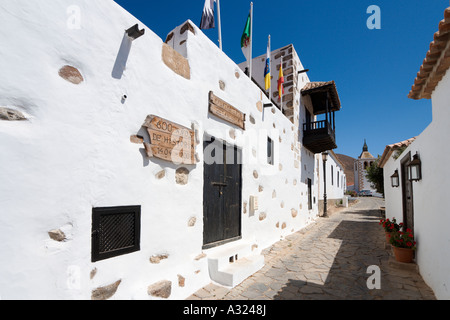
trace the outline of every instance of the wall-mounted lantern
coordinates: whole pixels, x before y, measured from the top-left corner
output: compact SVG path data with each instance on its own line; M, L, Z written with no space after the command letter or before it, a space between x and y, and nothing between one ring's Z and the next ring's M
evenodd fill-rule
M408 165L407 169L408 173L408 179L411 181L420 181L422 178L421 165L421 161L417 152L415 156L414 154L413 161Z
M396 188L399 187L399 174L397 169L394 174L391 177L391 183L392 187Z
M127 35L133 40L135 40L145 34L145 29L139 30L138 24L135 25L127 30L126 31Z

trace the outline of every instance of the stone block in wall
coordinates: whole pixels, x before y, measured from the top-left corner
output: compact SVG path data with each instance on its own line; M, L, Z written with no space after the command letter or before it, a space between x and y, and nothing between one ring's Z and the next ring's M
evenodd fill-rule
M59 71L59 76L69 82L73 84L77 85L83 82L85 80L84 79L79 70L71 66L66 65L62 67Z
M294 68L292 67L287 68L284 72L285 77L286 76L292 74L294 72Z
M164 170L163 170L159 171L159 172L155 174L155 178L159 180L163 179L166 175L166 171Z
M265 212L261 212L263 213L260 213L259 217L259 221L262 221L266 219L267 215Z
M190 173L189 170L183 167L176 169L176 176L175 174L176 182L177 184L182 185L186 185L188 184L189 174Z
M116 292L121 282L121 280L119 280L114 283L110 285L102 287L100 287L92 291L91 299L94 300L106 300L112 297Z
M283 96L283 101L286 102L293 101L294 97L292 92L291 94L287 94Z
M196 223L197 219L196 217L191 217L188 221L188 227L194 227Z
M131 135L130 138L130 142L136 144L143 144L144 142L144 138L142 136L136 135Z
M62 241L66 240L66 236L63 231L59 230L61 229L56 229L48 232L49 237L53 240L60 242L64 242Z
M186 31L190 31L191 32L195 35L195 30L194 28L189 21L185 23L180 30L180 34L184 34Z
M162 255L151 256L149 260L150 260L150 263L155 264L159 264L161 261L169 258L169 255L167 254L160 254Z
M13 121L20 121L27 120L27 119L20 111L4 107L0 107L0 120Z
M293 116L294 112L293 108L289 108L285 109L285 116L288 117L288 118Z
M185 279L186 281L185 277L184 277L181 275L177 275L178 279L178 286L181 287L185 287Z
M150 295L154 297L164 298L165 299L169 298L171 294L172 282L167 280L165 280L154 284L148 287L148 295Z
M189 80L190 80L190 68L188 60L170 46L164 43L162 45L162 59L166 66L167 66L171 69L177 74Z

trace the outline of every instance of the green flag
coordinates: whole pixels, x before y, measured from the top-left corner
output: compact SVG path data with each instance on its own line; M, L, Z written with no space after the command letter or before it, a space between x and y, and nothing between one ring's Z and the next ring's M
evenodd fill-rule
M251 57L251 14L249 14L241 40L241 46L243 53L247 60L248 61L250 61Z

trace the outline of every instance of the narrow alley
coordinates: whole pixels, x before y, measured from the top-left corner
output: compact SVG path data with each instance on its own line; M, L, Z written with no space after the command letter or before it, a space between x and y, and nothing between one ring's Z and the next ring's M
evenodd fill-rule
M328 218L322 218L307 228L277 243L265 251L266 264L264 268L231 290L212 284L200 290L189 298L195 300L351 300L436 300L432 290L427 286L418 272L415 264L404 264L396 262L391 253L391 248L385 244L384 230L379 226L380 214L380 207L384 205L384 200L377 198L360 198L353 206L333 214Z

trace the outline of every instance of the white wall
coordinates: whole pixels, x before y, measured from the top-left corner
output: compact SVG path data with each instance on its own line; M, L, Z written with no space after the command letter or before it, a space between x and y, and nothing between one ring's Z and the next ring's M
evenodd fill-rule
M334 199L335 200L343 199L345 190L346 189L345 182L345 173L343 169L333 154L330 152L326 164L326 170L327 192L327 199L330 200ZM316 155L316 160L318 164L319 176L319 200L324 200L323 193L324 195L323 169L323 164L322 155ZM332 171L331 167L333 167L333 179L331 176ZM338 181L338 171L339 173L339 184Z
M450 224L450 216L448 212L449 169L446 161L450 156L450 152L443 142L450 137L450 129L448 125L448 119L450 119L450 89L450 72L448 72L437 87L432 96L433 112L433 121L429 126L403 153L397 160L389 159L384 168L386 199L386 213L389 218L396 217L398 221L402 222L402 201L401 188L392 188L390 178L397 168L400 171L400 161L409 151L413 157L418 151L422 164L422 180L413 183L414 197L414 218L415 234L418 248L417 253L417 262L424 279L434 291L438 299L450 299L450 252L448 248L450 244L450 235L448 231Z
M308 211L305 176L315 177L314 155L303 156L299 168L294 167L295 156L290 146L298 141L297 128L277 110L275 114L266 109L264 114L257 110L257 102L268 102L257 88L230 59L197 28L195 36L189 31L184 49L191 68L191 80L180 77L164 64L161 57L163 41L149 29L113 2L85 0L58 1L48 0L35 1L19 0L0 3L0 22L16 33L0 32L0 106L19 109L28 116L29 122L0 122L0 168L8 168L0 171L0 241L2 245L0 271L0 296L4 299L90 299L92 289L122 280L114 299L151 299L146 290L149 285L162 280L172 280L172 299L183 299L210 282L206 259L194 260L202 252L203 228L203 163L186 167L190 170L189 183L184 186L175 184L175 171L178 166L159 160L146 158L143 146L130 143L130 136L143 132L141 126L150 113L188 127L195 123L200 127L200 134L213 134L218 138L243 148L243 206L252 194L259 196L259 211L253 215L242 213L242 240L257 245L262 250L287 235L304 227L317 217L317 207ZM92 207L142 205L141 251L91 264L91 239ZM247 130L243 131L235 127L236 139L230 137L231 126L208 115L208 95L210 91L247 114ZM145 35L132 43L125 70L120 78L112 76L125 30L137 23L146 30ZM59 77L58 70L66 63L80 69L85 81L77 87ZM79 5L81 16L81 29L67 28L67 8L71 5ZM267 134L276 142L277 160L274 166L267 165L265 155ZM68 240L60 243L50 239L47 232L59 228L65 231ZM159 254L169 254L169 258L158 264L149 264L149 257ZM177 280L179 274L186 278L186 287L178 287ZM163 170L167 171L165 177L159 181L154 175ZM192 216L198 220L191 229L186 225ZM265 220L259 221L260 212L268 214ZM129 97L124 104L120 99L125 93ZM219 81L226 83L225 91L220 89ZM198 145L197 151L203 161L202 148ZM254 125L248 122L250 115L256 120ZM253 177L253 170L258 170L259 179ZM91 270L97 270L95 277L90 279ZM254 157L252 149L256 150L260 160ZM298 215L294 218L291 210L298 210Z

